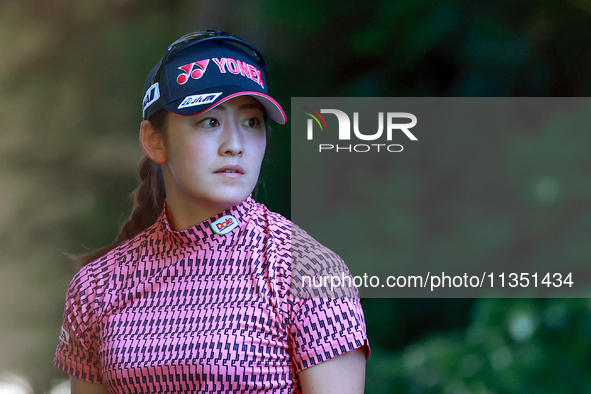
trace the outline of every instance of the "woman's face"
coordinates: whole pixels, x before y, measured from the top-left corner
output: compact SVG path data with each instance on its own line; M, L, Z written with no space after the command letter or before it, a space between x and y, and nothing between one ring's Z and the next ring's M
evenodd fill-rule
M184 116L172 113L168 114L165 142L166 161L163 165L168 203L188 212L197 210L206 214L207 218L245 200L253 190L257 182L266 146L266 131L263 108L259 101L249 96L240 96L223 103L205 113L194 116Z

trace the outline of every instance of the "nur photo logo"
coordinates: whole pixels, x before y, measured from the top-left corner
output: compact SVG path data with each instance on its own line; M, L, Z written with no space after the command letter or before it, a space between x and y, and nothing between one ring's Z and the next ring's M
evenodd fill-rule
M360 117L359 112L353 112L353 122L346 112L338 109L321 109L317 111L308 107L304 107L306 115L311 116L307 121L307 140L314 140L315 130L324 133L328 133L329 137L325 135L323 139L329 138L338 142L356 140L376 142L372 143L347 144L339 143L318 143L319 152L327 151L357 153L364 153L372 151L381 152L403 152L402 144L391 143L395 134L400 133L413 142L419 139L409 130L417 125L417 117L411 113L405 112L377 112L377 131L369 130L367 126L360 130ZM338 123L338 133L330 132L326 119L322 114L330 114L335 116ZM367 124L365 118L362 123Z

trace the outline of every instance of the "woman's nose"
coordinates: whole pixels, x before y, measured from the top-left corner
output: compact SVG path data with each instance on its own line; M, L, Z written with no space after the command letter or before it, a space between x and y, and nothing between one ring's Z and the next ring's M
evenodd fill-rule
M222 142L220 146L220 155L241 155L243 152L243 137L240 128L236 124L225 125L222 134Z

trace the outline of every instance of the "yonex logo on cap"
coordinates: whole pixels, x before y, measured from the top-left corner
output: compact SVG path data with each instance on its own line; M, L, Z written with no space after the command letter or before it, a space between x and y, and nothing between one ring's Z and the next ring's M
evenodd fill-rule
M226 234L234 230L238 225L238 220L234 216L230 215L225 215L211 224L210 226L215 233L222 235Z
M222 93L221 91L216 93L212 93L196 95L187 96L181 103L177 108L178 109L194 106L208 104L214 102Z
M213 58L213 60L219 68L220 73L226 73L226 70L233 74L239 74L248 78L261 86L261 88L264 88L264 84L262 78L260 70L248 63L238 60L231 58Z
M190 63L179 67L182 72L177 78L176 80L179 85L183 85L188 82L190 78L199 79L204 76L210 60L213 60L219 69L220 73L224 74L228 72L232 74L244 76L258 84L264 89L264 83L262 77L262 72L252 65L242 61L231 58L223 58L212 58Z
M203 60L187 64L178 68L183 71L177 78L177 83L181 85L185 84L189 79L189 77L196 79L200 79L204 75L208 65L210 59L205 59L207 60Z

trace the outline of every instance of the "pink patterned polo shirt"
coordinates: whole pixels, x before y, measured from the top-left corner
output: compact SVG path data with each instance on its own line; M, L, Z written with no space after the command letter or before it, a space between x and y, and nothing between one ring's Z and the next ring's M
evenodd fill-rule
M292 291L292 240L297 239L298 248L307 254L348 271L341 259L288 220L249 198L242 203L185 231L177 232L171 230L164 212L152 226L100 258L87 265L74 276L68 290L61 334L54 363L65 372L84 381L105 384L111 392L124 393L253 392L300 393L297 372L351 350L365 346L369 354L364 318L358 298L297 298Z

